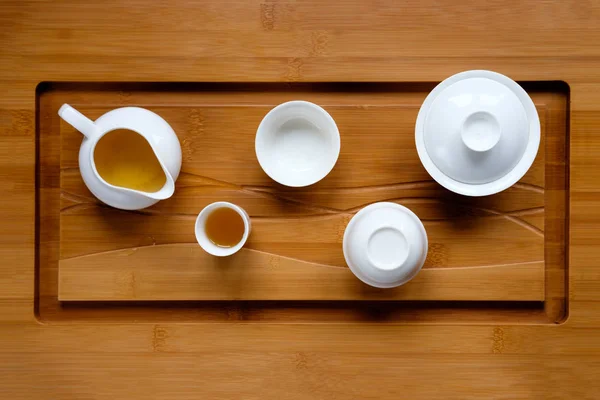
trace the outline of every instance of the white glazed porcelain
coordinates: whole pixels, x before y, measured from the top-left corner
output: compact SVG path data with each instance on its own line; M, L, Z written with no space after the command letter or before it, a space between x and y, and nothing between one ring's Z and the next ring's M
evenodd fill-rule
M315 104L304 101L291 101L279 105L271 110L263 119L258 128L255 141L255 150L259 163L266 174L276 181L286 186L297 187L307 186L315 183L324 178L333 168L338 158L340 150L340 135L334 120L324 109Z
M171 127L163 118L148 110L137 107L126 107L115 109L104 114L95 121L89 119L69 105L65 103L58 112L59 116L84 135L79 154L79 166L82 177L89 190L101 201L113 207L128 210L136 210L150 206L161 200L171 197L174 192L176 180L180 172L182 159L180 144L176 135ZM136 132L147 140L154 152L165 174L166 183L158 192L145 192L112 185L105 181L97 172L93 156L95 147L101 137L107 133L117 129L128 129Z
M208 253L215 256L228 256L233 254L240 250L246 242L251 230L251 224L250 217L244 209L232 203L222 201L209 204L199 214L196 220L195 227L195 232L196 238L200 246ZM229 208L236 211L244 221L245 230L242 238L236 246L228 247L223 247L215 245L207 236L205 230L206 219L212 212L219 208Z
M435 87L425 100L418 114L415 131L416 146L420 158L428 173L441 185L457 193L472 196L483 196L499 192L513 185L525 174L535 159L540 141L540 124L538 114L530 97L515 81L499 73L481 70L475 70L459 73L448 78Z
M352 218L345 231L343 241L343 250L346 261L350 269L360 280L369 285L380 288L389 288L399 286L411 280L421 269L426 259L428 248L428 241L425 229L419 218L409 209L396 203L380 202L367 206L361 210Z

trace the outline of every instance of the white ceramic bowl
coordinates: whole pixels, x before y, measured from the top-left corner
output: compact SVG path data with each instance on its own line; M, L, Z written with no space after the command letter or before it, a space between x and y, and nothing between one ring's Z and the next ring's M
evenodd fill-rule
M361 210L352 218L345 231L343 241L343 250L346 261L350 269L360 280L369 285L380 288L390 288L402 285L412 279L421 269L426 259L428 248L428 241L425 229L421 221L412 211L405 207L392 202L379 202L367 206Z
M415 131L416 147L422 163L430 175L443 186L457 193L470 196L482 196L497 193L513 185L528 171L536 156L540 142L540 124L538 114L531 98L515 81L499 73L481 70L475 70L459 73L448 78L435 87L425 100L418 114Z
M333 168L338 158L340 150L340 135L334 120L324 109L315 104L304 101L291 101L279 105L271 110L263 119L258 128L255 141L255 150L259 163L266 174L276 181L286 186L297 187L307 186L315 183L324 178Z
M244 209L232 203L220 201L212 203L205 207L199 214L196 220L195 227L195 235L198 243L208 253L215 256L228 256L233 254L240 250L246 242L249 236L251 229L251 224L250 217ZM230 247L222 247L215 244L207 237L205 229L206 220L210 213L219 208L229 208L235 210L240 216L244 222L245 229L241 240L237 245Z

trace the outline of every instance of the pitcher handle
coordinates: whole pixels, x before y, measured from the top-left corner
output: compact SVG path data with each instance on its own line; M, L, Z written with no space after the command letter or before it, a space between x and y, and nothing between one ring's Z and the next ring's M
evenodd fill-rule
M97 135L98 129L95 123L74 108L67 104L63 104L58 111L58 115L64 120L88 138L92 138Z

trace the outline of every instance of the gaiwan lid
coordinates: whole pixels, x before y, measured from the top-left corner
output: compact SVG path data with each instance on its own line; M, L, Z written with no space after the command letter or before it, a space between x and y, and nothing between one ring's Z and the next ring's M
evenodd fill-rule
M422 163L430 175L443 186L457 193L472 196L482 196L499 192L511 186L525 174L534 161L540 142L540 126L538 114L530 97L515 81L499 73L482 70L475 70L459 73L448 78L435 87L425 100L418 114L415 133L417 150Z

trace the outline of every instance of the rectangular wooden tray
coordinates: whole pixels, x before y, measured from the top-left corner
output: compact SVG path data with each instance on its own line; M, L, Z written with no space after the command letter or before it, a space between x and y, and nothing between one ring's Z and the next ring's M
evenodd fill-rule
M414 124L418 108L434 83L203 84L199 83L148 84L44 83L38 89L38 224L38 313L41 318L70 318L99 316L108 320L137 307L153 318L162 318L171 306L192 319L202 319L211 313L188 315L191 308L247 307L264 312L282 301L309 320L331 314L341 301L356 305L354 311L381 301L389 309L440 310L457 308L467 313L477 309L492 318L525 309L531 321L560 322L566 315L565 287L566 281L568 87L560 82L524 83L537 106L542 128L542 143L534 165L520 182L500 194L482 198L470 198L452 194L433 182L419 162L414 143ZM78 151L83 136L59 118L56 110L66 101L93 119L114 108L129 105L145 107L164 117L178 134L183 149L183 166L174 197L146 210L127 212L104 206L93 197L83 183L78 170ZM341 134L341 153L336 167L324 180L308 188L290 189L272 182L259 167L254 152L254 135L261 119L275 104L299 98L323 105L336 121ZM375 201L395 201L412 209L423 221L429 236L429 254L423 270L413 281L398 289L378 290L363 285L346 267L341 248L344 229L354 212ZM253 232L245 248L236 255L222 260L206 255L195 242L193 228L196 215L205 205L218 200L232 201L246 209L252 218ZM353 306L343 305L345 312L353 312Z

